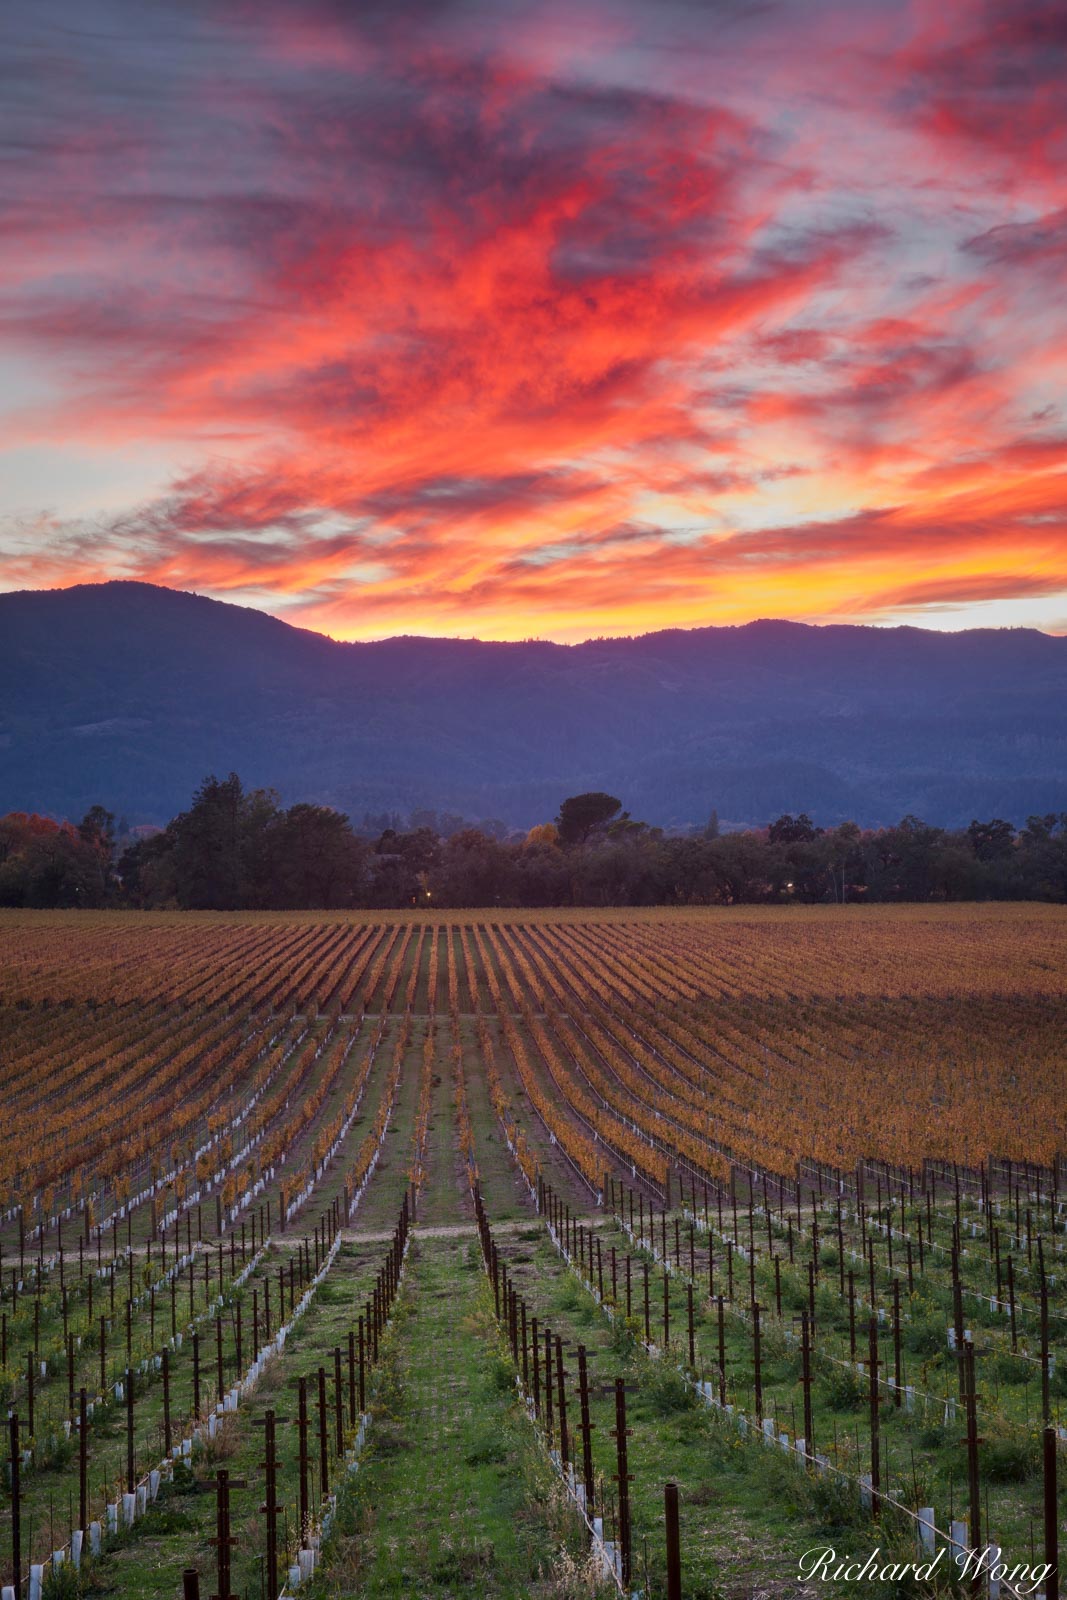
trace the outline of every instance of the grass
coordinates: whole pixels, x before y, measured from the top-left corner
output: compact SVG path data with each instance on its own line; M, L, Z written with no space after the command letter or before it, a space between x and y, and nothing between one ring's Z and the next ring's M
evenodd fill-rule
M364 1464L343 1494L325 1565L311 1593L313 1600L336 1600L349 1595L407 1600L412 1596L564 1600L598 1591L584 1559L583 1538L516 1398L512 1375L502 1357L480 1266L471 1260L466 1239L427 1239L413 1245L403 1292L390 1331Z
M593 1299L547 1255L548 1244L520 1264L510 1258L518 1276L529 1273L531 1302L554 1330L608 1356L613 1374L626 1378L631 1470L639 1463L632 1492L636 1555L648 1564L638 1577L650 1597L660 1596L664 1559L662 1522L656 1488L669 1475L679 1483L682 1503L683 1593L740 1599L751 1595L856 1594L853 1581L820 1579L816 1589L797 1584L797 1562L805 1550L833 1545L839 1559L862 1562L877 1545L881 1562L915 1563L914 1523L892 1507L884 1508L880 1524L871 1523L853 1490L835 1480L798 1471L790 1457L764 1445L753 1428L743 1439L728 1420L694 1402L676 1368L646 1355L639 1344L609 1325ZM864 1592L887 1596L952 1592L952 1566L946 1557L931 1586L922 1587L911 1577L864 1582ZM960 1457L958 1429L949 1438L939 1431L926 1445ZM1007 1552L1012 1562L1039 1561L1018 1528L1016 1546ZM1005 1457L1004 1479L1022 1475L1015 1452ZM611 1464L599 1433L598 1462L605 1475ZM917 1504L927 1503L929 1488L921 1470ZM964 1516L958 1477L955 1516ZM889 1423L891 1408L883 1407L882 1421ZM675 1347L671 1361L681 1360L681 1351ZM700 1509L711 1508L706 1524Z

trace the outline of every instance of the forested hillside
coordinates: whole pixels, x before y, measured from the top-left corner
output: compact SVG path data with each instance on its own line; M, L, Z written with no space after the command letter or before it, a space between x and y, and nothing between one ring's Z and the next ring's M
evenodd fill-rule
M782 812L805 810L824 826L852 818L864 826L890 825L911 812L934 824L965 827L973 817L1003 816L1021 825L1029 814L1067 809L1067 640L1023 629L944 634L909 628L814 627L774 621L564 645L399 638L371 644L340 644L253 611L147 585L122 583L0 596L0 810L33 810L77 818L97 801L131 822L167 822L208 772L238 771L249 785L276 788L283 800L325 802L351 815L432 807L527 827L552 816L562 796L596 788L623 795L632 812L668 827L703 822L714 807L725 822L762 826Z

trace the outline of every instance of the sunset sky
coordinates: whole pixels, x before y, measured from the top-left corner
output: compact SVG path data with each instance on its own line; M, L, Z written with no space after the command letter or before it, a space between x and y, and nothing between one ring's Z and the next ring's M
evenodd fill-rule
M503 0L9 0L0 19L0 588L18 590L129 576L252 605L343 639L414 633L570 639L767 617L956 627L1024 624L1067 632L1067 14L1060 0L848 0L563 0L537 4Z

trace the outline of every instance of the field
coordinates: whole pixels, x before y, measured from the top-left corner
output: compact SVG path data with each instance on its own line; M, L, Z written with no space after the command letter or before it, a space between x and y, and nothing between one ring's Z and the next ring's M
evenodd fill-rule
M1056 1591L1035 1580L1067 1508L1067 911L1016 905L362 916L0 913L0 1044L5 1136L0 1143L0 1376L9 1410L0 1511L0 1579L25 1594L180 1595L265 1596L570 1596L627 1593L697 1597L994 1592L953 1578L957 1552L997 1545L1009 1570L1001 1594ZM929 1576L799 1578L802 1554L831 1547L838 1563L927 1564Z

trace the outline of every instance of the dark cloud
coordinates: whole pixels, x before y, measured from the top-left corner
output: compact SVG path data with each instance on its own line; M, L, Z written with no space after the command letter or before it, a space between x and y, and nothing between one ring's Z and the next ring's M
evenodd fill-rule
M927 46L925 40L905 54L895 98L903 110L920 117L941 136L981 148L1000 167L999 180L1049 172L1067 150L1067 130L1059 113L1067 74L1067 14L1058 0L988 0L987 4L961 7L957 27L932 28L928 36L937 42Z
M1067 208L1030 222L1001 224L965 241L962 248L975 257L997 266L1017 266L1061 271L1067 263Z

